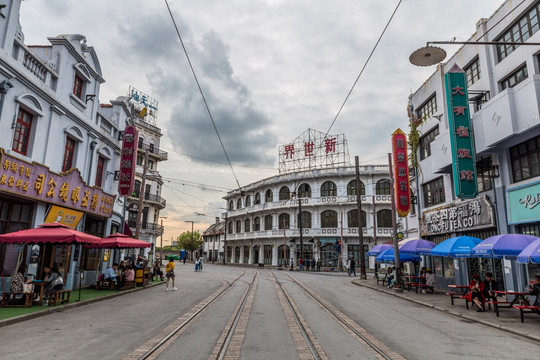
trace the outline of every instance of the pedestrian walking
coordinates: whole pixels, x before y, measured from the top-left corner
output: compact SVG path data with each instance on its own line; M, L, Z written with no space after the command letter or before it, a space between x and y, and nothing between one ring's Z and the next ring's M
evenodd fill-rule
M351 258L349 257L346 264L347 272L348 272L348 276L351 276L351 270L350 266Z
M166 271L166 291L169 291L169 282L171 279L172 283L172 290L175 291L178 289L175 286L175 281L174 266L175 268L173 257L169 258L169 262L167 263L165 271Z
M318 259L317 262L317 270L315 271L320 272L321 270L321 266L322 262L321 259Z
M312 259L311 264L311 270L312 272L315 271L316 262L315 259Z
M290 263L290 271L293 271L294 269L294 260L295 259L291 258Z
M202 271L203 267L203 262L204 258L202 257L200 257L199 260L199 271Z
M350 258L349 267L349 275L350 277L353 273L356 278L355 265L356 265L355 261L353 257Z
M299 265L299 271L303 271L303 259L301 258L300 257L298 261Z
M310 259L306 259L306 271L309 271L310 267Z
M200 261L198 256L196 257L195 266L195 272L199 271Z

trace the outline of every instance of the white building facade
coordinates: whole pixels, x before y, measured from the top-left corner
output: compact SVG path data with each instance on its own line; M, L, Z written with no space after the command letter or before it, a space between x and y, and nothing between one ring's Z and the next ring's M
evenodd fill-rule
M418 204L408 221L418 221L420 236L438 243L452 236L469 235L484 239L493 235L505 233L520 233L540 236L540 207L537 207L540 191L540 46L496 45L463 45L446 63L437 65L435 73L408 99L421 136L418 145L418 175L411 183L418 198ZM478 191L476 198L464 200L455 195L452 165L451 130L449 126L444 76L456 64L466 74L471 118L471 132L474 137ZM506 1L490 18L481 19L469 41L526 42L540 42L540 1L527 0L523 2ZM512 260L472 259L461 265L452 260L438 258L434 265L437 278L452 282L460 265L462 274L493 272L497 280L510 289L522 288L515 276L523 270ZM532 277L538 269L529 270Z
M203 239L202 250L202 255L206 262L222 262L223 258L223 254L225 233L225 222L221 221L219 217L217 217L215 223L205 230L202 235Z
M356 191L355 167L342 167L306 170L270 177L228 193L224 198L227 202L227 211L223 216L226 220L225 253L227 262L235 263L256 264L261 263L274 266L289 266L291 259L295 264L300 256L300 227L303 240L303 259L320 260L324 268L338 268L340 257L344 263L348 257L353 256L359 265L360 253L360 241L358 233L358 223ZM366 165L360 167L364 248L366 265L368 265L367 250L373 246L392 239L392 230L389 170L387 165Z

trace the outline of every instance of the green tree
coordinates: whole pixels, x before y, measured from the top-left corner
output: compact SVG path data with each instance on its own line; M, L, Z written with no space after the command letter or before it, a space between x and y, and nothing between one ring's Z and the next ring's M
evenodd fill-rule
M178 242L178 247L187 251L191 253L198 249L202 246L203 242L202 234L198 231L192 232L188 231L183 233L177 238Z

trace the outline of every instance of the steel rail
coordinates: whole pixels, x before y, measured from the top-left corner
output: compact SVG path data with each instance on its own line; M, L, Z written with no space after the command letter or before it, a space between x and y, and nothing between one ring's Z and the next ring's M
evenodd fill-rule
M174 329L166 336L144 354L137 360L145 360L150 356L170 339L179 331L188 325L193 319L210 305L214 302L237 282L241 277L245 275L245 271L241 274L224 289L218 294L211 299L198 310L187 319L184 322Z
M386 360L392 360L392 357L388 356L387 354L358 331L333 310L314 296L304 285L294 278L288 274L284 274L286 275L309 295L313 299L322 307L328 311L333 317L344 325L352 332L361 339Z

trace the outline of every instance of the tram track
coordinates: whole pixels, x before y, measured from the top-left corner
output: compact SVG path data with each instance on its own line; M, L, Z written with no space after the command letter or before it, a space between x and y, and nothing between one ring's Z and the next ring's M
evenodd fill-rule
M318 295L311 289L304 284L288 274L285 274L288 278L308 295L323 309L339 323L344 328L352 335L356 337L360 342L378 358L388 360L405 360L405 358L400 355L372 335L365 329L344 313L332 305L323 298ZM276 281L280 283L279 279L276 276ZM283 288L282 284L279 285Z
M229 282L222 280L223 286L207 297L181 316L181 317L174 321L153 338L142 345L124 358L122 360L131 360L135 359L139 360L154 359L168 346L170 342L180 335L180 333L192 324L198 317L221 297L239 281L245 274L244 271L231 282Z

